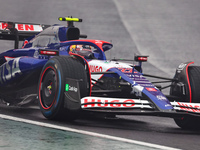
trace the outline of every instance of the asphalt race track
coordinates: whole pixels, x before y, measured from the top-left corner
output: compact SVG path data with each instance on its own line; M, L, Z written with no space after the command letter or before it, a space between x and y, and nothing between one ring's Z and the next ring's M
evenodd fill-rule
M200 14L200 0L110 0L41 0L1 0L0 11L1 16L0 20L9 21L50 24L64 24L63 22L59 22L57 18L60 17L71 16L83 19L83 23L77 23L74 25L78 26L83 34L87 34L89 39L96 39L109 41L113 43L114 47L112 51L107 53L107 58L133 58L134 53L149 55L148 63L144 64L143 71L150 74L161 75L168 77L173 77L176 67L182 62L194 61L196 65L200 65ZM50 122L54 124L90 131L147 142L162 145L183 149L199 149L199 131L186 131L179 129L171 118L166 118L143 116L120 116L120 119L108 119L104 120L100 119L81 119L71 123L48 121L43 117L38 109L32 109L7 107L0 105L0 113L24 118L34 120L46 122ZM14 42L0 41L0 52L13 48Z

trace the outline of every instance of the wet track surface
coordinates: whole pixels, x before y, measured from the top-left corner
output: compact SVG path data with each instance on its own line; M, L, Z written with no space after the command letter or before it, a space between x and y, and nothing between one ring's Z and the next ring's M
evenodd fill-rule
M104 138L94 137L82 134L78 134L76 133L53 129L40 126L40 127L34 125L23 123L19 123L19 122L0 119L0 127L2 132L1 133L0 138L1 136L0 145L0 149L7 150L17 149L24 150L28 150L26 149L33 150L38 149L42 150L57 149L71 149L69 150L75 149L73 150L86 149L90 150L97 149L105 150L109 149L112 150L121 149L132 150L134 145L135 150L136 149L147 150L156 149L145 146L142 146L134 144L112 140L108 140ZM12 134L12 136L9 135ZM21 132L18 131L20 130Z
M8 107L3 105L0 105L1 110L0 113L3 114L16 117L37 121L45 123L49 123L53 125L57 125L71 128L81 130L93 132L118 137L150 143L167 146L175 148L184 149L197 149L199 148L198 144L198 140L200 131L189 131L183 130L176 126L172 118L167 118L158 117L144 116L117 116L117 119L105 119L100 117L98 118L89 118L79 119L75 121L71 122L59 121L53 121L45 119L41 114L39 109L31 108ZM34 131L31 132L37 134L36 130L41 130L40 127L34 127ZM132 144L132 148L136 148L136 146ZM114 149L121 149L119 146ZM22 122L19 126L23 126ZM1 119L1 123L3 122ZM10 132L11 134L14 132ZM71 136L71 131L70 134ZM46 135L41 135L44 136Z
M196 0L115 0L83 0L66 0L45 0L41 1L37 0L32 1L28 0L1 0L0 10L1 14L0 20L49 24L56 24L60 23L57 19L58 17L72 15L83 19L83 23L77 23L76 26L80 27L82 34L87 34L89 39L97 39L111 41L115 45L111 52L106 53L108 58L112 57L121 58L133 58L135 52L149 56L149 63L144 64L144 73L148 73L152 74L161 75L168 77L173 77L176 68L181 62L194 61L196 65L200 65L200 49L199 51L200 43L200 14L200 1ZM143 116L129 116L114 120L108 119L106 120L90 118L82 119L71 123L61 122L56 122L47 120L43 117L38 109L32 109L7 107L0 105L0 113L3 114L60 125L78 129L90 131L120 137L136 140L183 149L199 149L199 131L186 131L179 129L171 118L166 118ZM14 42L0 41L0 50L2 51L13 48Z

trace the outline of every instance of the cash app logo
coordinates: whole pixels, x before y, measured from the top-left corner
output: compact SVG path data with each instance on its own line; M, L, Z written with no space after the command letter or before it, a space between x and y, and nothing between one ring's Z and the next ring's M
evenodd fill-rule
M65 87L65 91L69 91L69 84L66 84Z

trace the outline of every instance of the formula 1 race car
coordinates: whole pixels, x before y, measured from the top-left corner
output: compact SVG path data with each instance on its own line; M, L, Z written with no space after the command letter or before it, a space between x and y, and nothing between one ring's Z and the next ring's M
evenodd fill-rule
M60 16L59 21L67 21L68 26L58 25L45 25L0 21L0 39L5 40L15 40L15 48L7 51L0 54L0 97L5 104L10 105L24 105L38 99L39 106L42 113L47 119L62 119L71 120L76 119L81 112L110 114L117 115L152 115L169 117L173 117L178 126L182 128L195 128L199 123L197 122L200 111L200 105L199 101L200 94L199 90L200 86L200 66L189 66L194 62L182 63L177 69L174 78L167 78L150 75L142 73L142 63L147 61L148 56L135 56L133 60L119 59L107 60L104 52L111 49L113 45L109 42L98 40L90 40L86 39L82 40L78 38L87 38L87 35L80 34L80 29L74 26L74 22L82 22L82 19L74 18L61 18ZM165 80L166 81L151 82L144 76ZM163 87L154 85L154 83L170 82L170 85ZM160 90L170 87L170 95L164 95ZM22 48L18 48L19 41L24 41ZM134 60L137 64L136 65L129 62Z

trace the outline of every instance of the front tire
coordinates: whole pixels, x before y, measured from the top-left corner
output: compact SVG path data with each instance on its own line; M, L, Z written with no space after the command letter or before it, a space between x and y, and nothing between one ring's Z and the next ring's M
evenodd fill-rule
M200 103L200 91L199 93L200 85L200 66L189 66L188 69L189 80L190 82L192 97L192 103ZM184 116L180 118L176 118L174 119L176 124L183 129L200 129L200 121L199 117ZM189 98L187 101L188 102L190 102Z
M184 116L180 118L175 118L174 120L177 125L183 129L187 129L192 130L200 129L200 122L199 118L195 117L188 116Z
M83 81L79 83L80 92L80 96L82 97L87 96L88 91L87 86L87 77L86 72L83 65L77 60L71 57L65 56L56 56L58 57L54 57L47 62L43 68L40 77L38 89L38 93L39 105L42 113L46 118L51 119L56 119L73 120L77 118L78 112L80 111L80 107L78 110L72 110L68 107L64 107L64 103L65 99L64 97L65 83L65 79L68 78L81 80Z

